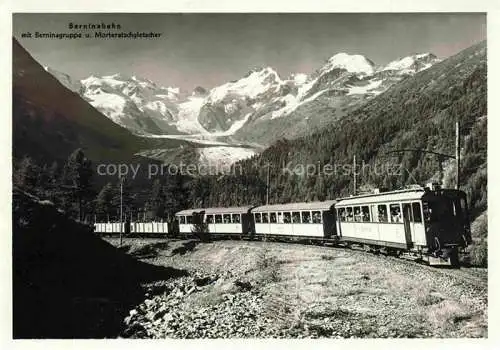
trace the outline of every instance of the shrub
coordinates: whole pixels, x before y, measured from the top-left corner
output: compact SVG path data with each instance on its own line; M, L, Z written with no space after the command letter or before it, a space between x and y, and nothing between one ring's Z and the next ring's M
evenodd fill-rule
M473 239L474 244L470 247L470 261L472 265L476 266L487 267L487 236L488 228L487 211L481 215L472 223L471 228L471 232Z
M483 267L487 267L488 260L487 255L487 240L488 239L484 238L478 242L472 245L470 252L470 261L472 265L477 266Z
M257 255L256 265L260 272L262 281L265 282L277 282L281 280L280 263L277 258L273 255L271 255L269 249L264 249Z

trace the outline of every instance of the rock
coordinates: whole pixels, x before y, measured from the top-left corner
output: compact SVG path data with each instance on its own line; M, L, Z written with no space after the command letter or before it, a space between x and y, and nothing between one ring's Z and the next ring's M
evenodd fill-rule
M238 287L240 290L245 291L249 291L253 288L250 282L237 280L234 283L234 285Z
M196 285L200 287L205 286L210 283L214 281L213 280L212 278L207 276L207 277L198 278L194 278L194 280L193 280Z

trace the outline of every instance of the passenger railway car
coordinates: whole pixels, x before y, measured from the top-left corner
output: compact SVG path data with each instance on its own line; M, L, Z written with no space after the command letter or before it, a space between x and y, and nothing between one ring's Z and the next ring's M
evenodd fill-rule
M130 222L130 233L135 235L148 234L161 234L165 235L170 233L169 223L165 222ZM126 223L98 223L100 222L94 224L94 232L104 234L117 234L121 232L124 233L126 232Z
M431 186L427 188L419 188L339 199L335 207L337 212L336 231L340 241L362 243L375 248L384 248L390 251L407 251L442 259L454 265L458 256L458 248L467 246L471 241L470 228L465 193L461 191L441 188Z
M239 237L251 233L254 229L252 217L250 213L251 206L243 207L219 208L205 208L185 210L176 213L176 217L179 223L179 232L184 235L193 233L195 229L195 224L201 224L204 230L213 235L222 235L227 236L236 235Z
M330 200L328 201L319 202L295 203L259 206L251 210L255 224L255 234L258 238L262 236L267 237L288 236L292 237L314 239L327 239L335 235L335 214L334 207L336 200Z
M152 233L189 236L198 231L215 236L237 238L274 238L307 240L333 243L360 244L373 250L396 254L405 253L421 257L428 257L431 264L444 263L454 265L458 260L458 250L471 243L471 237L466 195L462 190L442 189L433 183L424 188L419 186L397 191L367 194L319 202L295 203L243 207L186 209L176 213L175 223L141 222L131 223L131 233L138 234ZM103 233L120 233L120 223L95 223L95 231Z

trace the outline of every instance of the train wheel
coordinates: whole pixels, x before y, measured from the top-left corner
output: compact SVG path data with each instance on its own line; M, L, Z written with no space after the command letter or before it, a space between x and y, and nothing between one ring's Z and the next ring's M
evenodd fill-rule
M450 263L451 267L459 267L460 265L459 258L458 249L454 249L451 253L449 259L450 259Z

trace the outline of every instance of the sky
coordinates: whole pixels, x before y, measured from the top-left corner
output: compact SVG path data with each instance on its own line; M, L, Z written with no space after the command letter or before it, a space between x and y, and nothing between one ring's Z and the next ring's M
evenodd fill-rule
M258 14L254 13L238 14L184 14L180 13L160 14L78 14L60 13L56 14L18 13L13 15L13 35L31 54L39 63L65 73L76 79L86 78L91 75L107 75L116 73L147 78L161 85L178 87L189 92L198 85L208 89L242 77L253 68L271 66L284 78L293 73L311 73L322 66L328 58L339 52L364 55L378 65L383 65L395 59L415 53L431 52L440 58L446 58L476 43L486 39L486 14L470 13L362 14L320 13L298 14ZM120 24L121 30L109 30L115 32L143 31L162 33L157 39L61 39L21 38L22 33L31 32L73 33L82 32L94 34L94 30L71 30L67 27L70 22L75 24L104 23Z

